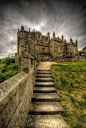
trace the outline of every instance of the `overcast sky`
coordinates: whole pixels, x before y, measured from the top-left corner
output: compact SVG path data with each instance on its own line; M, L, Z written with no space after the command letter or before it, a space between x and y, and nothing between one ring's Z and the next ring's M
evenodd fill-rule
M72 37L73 41L75 42L77 38L78 42L78 50L80 50L86 46L86 2L83 1L85 0L0 0L0 58L4 58L5 57L9 54L17 52L17 32L19 27L19 30L22 24L26 30L30 30L28 29L31 28L31 32L34 28L37 31L41 31L43 35L46 35L49 31L52 38L53 30L56 34L56 37L61 37L62 33L64 36L68 43L70 41L70 37Z

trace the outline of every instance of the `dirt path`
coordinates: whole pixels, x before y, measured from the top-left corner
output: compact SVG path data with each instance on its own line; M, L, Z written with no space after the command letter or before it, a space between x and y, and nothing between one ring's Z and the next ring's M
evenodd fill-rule
M45 62L40 62L38 68L36 69L50 69L51 65L57 62L53 62L47 61Z

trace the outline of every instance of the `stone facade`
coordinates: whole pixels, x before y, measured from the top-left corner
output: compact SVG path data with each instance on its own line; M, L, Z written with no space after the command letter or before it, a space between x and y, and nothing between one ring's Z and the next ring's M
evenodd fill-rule
M21 26L21 28L20 32L18 28L17 37L17 55L20 56L21 56L22 51L28 52L26 53L33 52L30 54L33 54L34 48L34 46L37 51L39 55L40 53L41 58L41 62L42 61L50 60L56 57L62 57L66 55L71 56L71 55L75 56L73 55L78 54L78 44L77 39L75 44L72 39L70 39L70 43L67 43L66 40L65 41L63 34L61 40L58 36L58 38L55 37L55 32L53 32L53 38L50 39L50 34L48 31L47 36L43 36L42 33L34 30L35 31L30 32L30 28L29 27L29 31L25 31L23 26Z

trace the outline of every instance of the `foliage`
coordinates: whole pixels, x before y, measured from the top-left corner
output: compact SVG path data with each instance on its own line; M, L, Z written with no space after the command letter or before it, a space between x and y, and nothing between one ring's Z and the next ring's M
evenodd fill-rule
M58 103L60 103L64 110L63 114L62 114L64 118L64 120L68 123L69 127L74 128L85 128L86 126L86 62L65 62L61 63L57 63L52 65L51 68L52 73L55 85L56 85L57 92L59 92L59 94L58 94L61 99L62 100Z
M18 63L15 63L15 58L5 57L7 58L0 59L0 83L4 81L17 74L18 72Z

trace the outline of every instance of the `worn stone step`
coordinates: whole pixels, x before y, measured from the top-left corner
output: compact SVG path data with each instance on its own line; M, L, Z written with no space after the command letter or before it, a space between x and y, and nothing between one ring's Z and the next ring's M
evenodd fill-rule
M60 115L28 115L28 119L27 128L69 128L65 121L63 119Z
M37 74L51 74L51 72L49 71L37 71Z
M35 85L33 86L38 87L55 87L55 84L52 82L35 82Z
M33 92L36 93L49 93L56 92L56 89L53 87L34 87L34 88Z
M32 102L56 102L61 99L59 97L57 94L57 93L34 93L32 98Z
M40 115L49 114L61 114L59 113L63 112L63 110L59 103L57 102L33 102L35 103L31 103L29 114L32 115L39 115L42 114Z
M36 78L35 81L38 82L53 82L53 79L51 78Z
M52 71L49 69L37 69L37 71Z
M36 74L36 78L52 78L52 75L50 74Z

